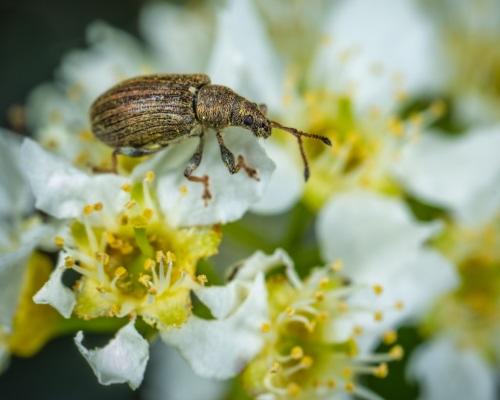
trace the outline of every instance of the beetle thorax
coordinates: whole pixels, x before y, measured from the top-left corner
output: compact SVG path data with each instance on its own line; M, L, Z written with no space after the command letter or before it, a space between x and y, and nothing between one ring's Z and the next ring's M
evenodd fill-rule
M242 98L229 88L221 85L206 85L199 89L195 103L195 111L197 118L203 126L217 129L221 129L232 125L232 115L234 110L238 108L238 104L241 102Z

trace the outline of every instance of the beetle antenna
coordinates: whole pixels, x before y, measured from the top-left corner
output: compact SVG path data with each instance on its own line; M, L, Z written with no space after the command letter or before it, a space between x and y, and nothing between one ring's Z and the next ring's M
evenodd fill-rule
M331 146L332 144L329 138L321 135L307 133L293 128L284 126L274 121L270 121L271 126L285 131L295 136L298 142L299 147L301 156L303 160L304 166L304 179L307 181L310 175L310 172L307 157L305 151L303 147L303 143L302 138L305 137L322 141L326 145Z

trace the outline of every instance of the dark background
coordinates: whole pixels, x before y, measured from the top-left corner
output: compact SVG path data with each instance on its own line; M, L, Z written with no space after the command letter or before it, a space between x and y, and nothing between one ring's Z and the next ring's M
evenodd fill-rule
M7 113L9 107L15 104L23 104L31 89L38 84L53 78L53 74L63 55L71 49L85 47L85 28L91 22L97 19L105 21L116 27L137 35L138 13L145 0L0 0L0 126L8 126Z
M59 64L62 56L71 49L85 47L85 28L91 22L97 19L105 21L116 27L137 35L137 25L138 13L145 0L0 0L0 126L9 127L8 110L13 105L22 105L30 92L36 85L53 79L54 71ZM98 384L93 372L78 351L71 337L54 339L35 357L27 359L13 357L9 368L0 377L0 399L5 400L17 399L60 400L140 399L140 392L133 392L125 385L102 386Z

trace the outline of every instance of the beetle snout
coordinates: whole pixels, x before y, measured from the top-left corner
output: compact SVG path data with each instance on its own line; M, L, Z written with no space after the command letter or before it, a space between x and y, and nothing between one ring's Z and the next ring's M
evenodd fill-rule
M266 121L261 123L256 126L254 126L253 133L258 137L268 138L271 134L271 128L270 124Z

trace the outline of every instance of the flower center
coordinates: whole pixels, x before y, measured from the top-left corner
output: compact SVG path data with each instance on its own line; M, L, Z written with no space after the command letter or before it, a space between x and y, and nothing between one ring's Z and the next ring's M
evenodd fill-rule
M363 374L368 374L384 379L388 373L387 362L399 359L404 355L402 348L396 345L387 353L360 355L356 338L363 333L363 327L357 326L343 337L338 337L341 323L354 314L367 313L378 322L384 318L384 311L389 311L394 307L388 307L384 310L355 306L348 303L348 299L352 294L361 290L367 290L379 295L383 292L379 284L372 288L347 286L328 267L314 272L301 288L294 287L282 276L275 276L268 281L268 290L270 298L270 321L262 325L261 329L266 339L266 344L262 352L246 369L243 376L243 382L252 394L271 394L284 399L292 397L307 399L320 398L338 393L352 393L366 399L377 398L370 391L356 383L356 378ZM391 331L387 333L384 339L387 344L394 344L397 338L396 333Z
M148 173L143 183L132 186L126 184L121 188L130 195L130 200L116 213L106 213L101 203L90 204L84 207L82 219L74 222L71 229L71 241L65 248L67 255L65 261L67 267L79 273L82 277L75 286L77 293L77 304L74 311L82 318L94 318L98 316L122 316L134 313L151 315L161 313L162 317L156 315L150 323L157 325L158 319L176 324L181 323L186 314L182 309L189 310L190 306L189 292L197 280L202 282L204 277L196 277L196 261L215 253L219 240L219 235L214 229L206 228L172 229L160 211L156 206L150 184L154 178L153 173ZM178 314L166 318L168 300L176 300L171 308ZM153 311L156 303L158 309Z
M461 279L461 283L457 290L445 297L439 302L429 320L427 328L432 331L439 330L446 330L454 333L461 344L481 351L488 357L499 357L495 355L496 341L496 333L500 327L498 315L498 305L500 301L500 215L492 223L477 230L472 230L451 226L438 245L445 254L456 263Z
M325 147L311 141L306 143L308 156L313 172L309 183L305 189L305 200L315 208L319 208L335 193L353 188L366 187L389 194L399 191L399 187L389 174L391 165L396 161L403 146L409 142L418 138L422 128L429 125L443 114L443 103L437 102L424 111L414 114L404 120L396 116L384 115L377 108L364 112L354 110L351 97L346 94L337 94L322 90L311 90L305 93L305 104L302 108L300 125L304 130L329 137L332 142L332 147Z

